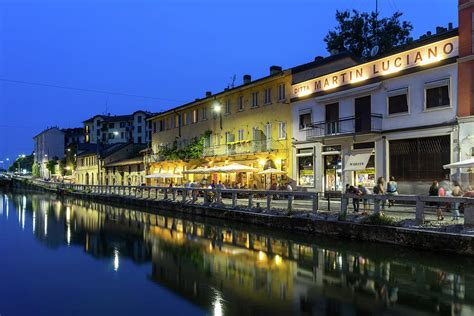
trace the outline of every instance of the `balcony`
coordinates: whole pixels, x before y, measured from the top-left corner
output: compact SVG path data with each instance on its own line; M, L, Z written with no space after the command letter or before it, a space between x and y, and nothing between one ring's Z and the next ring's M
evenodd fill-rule
M372 113L366 115L345 117L335 121L322 121L313 123L306 128L307 137L305 138L310 139L326 137L342 136L346 136L360 134L377 133L382 131L382 114Z
M283 150L287 150L286 140L271 140L253 141L240 141L232 142L227 144L212 146L204 147L203 156L224 156L237 155L258 153Z

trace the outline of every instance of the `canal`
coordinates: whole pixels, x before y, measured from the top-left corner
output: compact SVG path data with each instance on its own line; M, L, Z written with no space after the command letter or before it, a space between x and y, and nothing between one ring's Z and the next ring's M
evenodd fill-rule
M153 214L134 209L23 191L9 192L0 190L0 315L143 315L147 314L176 315L261 315L265 314L342 315L409 315L413 314L474 315L474 268L472 259L410 250L379 244L360 243L331 239L320 236L307 237L266 230L262 228L153 210Z

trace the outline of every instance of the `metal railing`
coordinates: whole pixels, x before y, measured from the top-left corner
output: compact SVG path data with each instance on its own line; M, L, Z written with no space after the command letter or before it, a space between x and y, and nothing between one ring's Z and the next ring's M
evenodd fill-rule
M345 117L334 121L322 121L313 123L309 125L306 131L307 135L307 139L313 138L344 135L347 134L356 134L363 133L380 132L382 129L382 114L371 113L366 115Z
M461 215L465 226L474 227L474 198L456 197L442 197L407 195L365 195L343 194L337 197L318 192L287 191L281 190L264 190L218 189L195 187L165 187L143 186L118 186L70 184L32 180L35 186L54 191L66 190L70 192L84 193L89 195L116 196L126 198L156 201L161 201L214 208L257 213L270 213L275 215L304 214L312 213L316 215L332 216L336 219L345 220L351 207L351 201L355 199L368 207L368 211L378 215L382 210L388 214L400 212L408 219L414 219L416 225L423 225L427 215L434 216L436 209L435 205L463 205L465 215ZM386 207L390 200L395 206L391 210Z

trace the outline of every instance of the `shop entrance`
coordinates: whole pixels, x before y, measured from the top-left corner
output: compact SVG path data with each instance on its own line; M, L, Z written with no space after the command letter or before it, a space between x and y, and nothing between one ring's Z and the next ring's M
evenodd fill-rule
M329 154L324 156L324 192L342 192L342 173L341 154Z

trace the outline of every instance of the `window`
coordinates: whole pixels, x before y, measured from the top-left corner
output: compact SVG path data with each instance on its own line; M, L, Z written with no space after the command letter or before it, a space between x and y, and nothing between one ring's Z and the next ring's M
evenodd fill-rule
M197 123L198 119L198 116L197 109L194 109L192 112L192 117L193 115L192 121L193 123Z
M125 126L125 122L120 122L120 128L124 128Z
M137 122L140 123L142 122L142 116L140 115L138 116L137 117Z
M160 132L164 131L164 124L165 126L164 121L163 119L159 121L158 128L158 132Z
M153 122L153 133L156 133L157 131L157 126L156 122Z
M215 139L214 143L217 147L218 146L221 144L221 135L222 134L218 133L216 134L215 135Z
M404 88L395 90L388 92L388 115L396 114L401 113L407 113L408 111L408 90L407 88Z
M113 133L109 133L108 136L109 139L114 139L114 134Z
M238 110L241 111L244 109L244 101L243 96L239 96L238 101Z
M298 185L306 187L314 187L314 176L313 153L313 148L308 148L306 149L299 149L296 155L297 157Z
M226 132L226 143L229 143L234 141L234 135L230 132Z
M140 135L138 138L138 143L142 143L142 138Z
M279 85L278 98L281 101L285 99L286 98L285 85L284 83Z
M231 113L231 103L230 99L228 99L226 100L225 109L225 114L227 114L227 115Z
M202 120L207 120L207 108L205 107L204 106L201 110L201 114Z
M137 128L137 132L140 133L142 132L142 126L138 126Z
M300 114L299 119L299 126L300 130L303 129L305 129L311 125L311 112L307 113Z
M109 128L114 128L115 126L115 124L113 123L109 123Z
M449 79L445 79L447 80L442 80L425 84L425 101L426 109L430 109L442 107L450 107L449 83Z
M258 100L259 92L253 92L252 95L252 107L258 107L259 103L258 105Z
M238 132L238 141L243 141L244 139L244 131L243 129L239 129Z
M173 128L179 127L180 125L180 120L181 122L180 115L178 114L176 114L174 119L174 123Z
M287 137L286 126L286 122L279 122L278 133L278 138L281 139L286 139Z
M390 175L395 177L398 181L433 181L433 179L443 180L447 178L449 174L449 170L443 169L443 165L448 164L450 160L451 151L450 136L444 136L417 138L412 139L394 140L390 141L389 148Z
M272 139L272 125L269 123L268 122L265 126L265 138L267 141Z
M266 88L264 91L264 103L266 104L270 104L272 102L271 99L271 88Z

